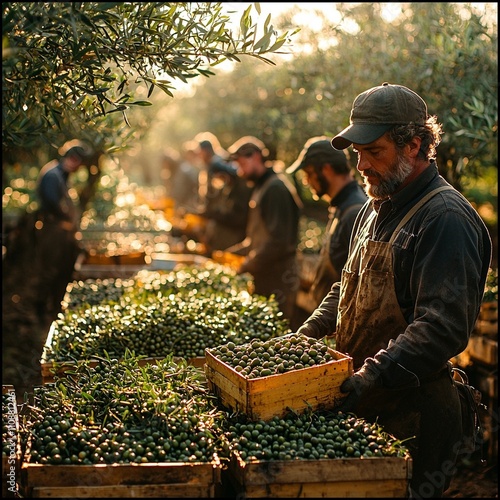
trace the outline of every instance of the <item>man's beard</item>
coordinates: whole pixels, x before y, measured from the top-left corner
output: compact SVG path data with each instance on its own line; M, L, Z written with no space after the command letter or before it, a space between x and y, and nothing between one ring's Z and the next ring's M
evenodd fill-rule
M377 177L380 181L380 184L376 186L367 183L367 193L369 197L380 200L388 198L391 195L399 188L412 172L413 166L402 156L399 155L384 177L376 172L368 170L364 173L373 177Z
M329 186L328 182L323 174L319 173L317 176L317 180L319 185L319 188L316 193L313 193L313 199L319 200L320 199L326 194L328 194Z

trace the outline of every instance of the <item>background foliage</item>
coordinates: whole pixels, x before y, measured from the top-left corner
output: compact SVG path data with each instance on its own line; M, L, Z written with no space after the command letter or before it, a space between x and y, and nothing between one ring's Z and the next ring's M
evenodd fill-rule
M128 111L135 106L151 106L149 99L157 88L170 98L174 95L176 79L184 82L196 77L214 75L212 67L226 60L238 61L243 54L270 63L265 54L277 51L290 39L287 31L279 34L266 19L260 38L255 35L257 26L251 18L251 5L241 16L238 34L234 34L219 2L11 2L3 4L2 34L3 50L2 79L2 147L7 159L15 157L24 149L39 150L48 144L61 144L65 139L77 136L88 140L103 152L111 153L131 139L131 125L128 120ZM144 99L135 99L134 93L138 85L147 91Z
M278 19L279 34L266 19L260 40L248 8L242 18L237 36L231 30L221 4L170 3L62 2L49 4L12 2L3 9L3 133L4 171L19 163L26 151L36 154L53 150L64 134L84 136L108 152L127 146L131 152L117 156L118 162L137 183L159 183L159 157L165 147L177 148L203 130L216 134L224 148L243 135L256 135L266 143L273 159L285 166L294 161L308 137L319 135L332 136L348 124L351 103L358 93L385 81L407 85L425 98L430 113L437 115L446 133L438 150L438 164L443 175L472 201L495 233L497 217L498 48L496 4L488 4L487 11L478 11L473 3L402 3L399 16L387 21L381 3L328 3L295 34L302 17L293 7ZM187 94L175 87L179 80L197 82ZM35 162L31 159L21 162L32 168ZM266 52L268 59L276 64L262 63ZM219 63L229 60L237 62L229 65ZM207 79L194 76L215 74Z

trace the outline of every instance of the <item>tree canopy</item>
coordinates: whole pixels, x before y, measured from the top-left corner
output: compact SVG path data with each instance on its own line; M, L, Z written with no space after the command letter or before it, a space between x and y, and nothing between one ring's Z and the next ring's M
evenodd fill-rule
M382 15L381 3L359 3L355 4L334 4L340 15L340 21L335 21L329 10L317 12L319 30L312 25L300 32L294 42L294 57L271 68L248 61L197 86L195 96L175 101L169 109L169 120L154 130L164 138L183 140L178 134L192 133L200 127L215 133L224 144L230 144L240 136L251 134L259 136L279 159L289 164L294 161L308 137L322 135L333 136L348 124L351 105L357 94L384 81L405 85L419 93L428 104L429 113L437 116L444 129L443 141L438 150L438 162L445 176L459 188L463 177L483 175L485 168L497 166L498 104L498 72L496 19L493 27L469 4L436 3L432 4L414 3L404 4L398 17L388 22ZM280 25L284 30L293 26L293 15L284 15Z
M241 16L238 33L234 33L220 2L8 2L3 4L2 125L2 144L4 154L26 148L39 148L43 144L60 144L64 138L78 136L107 151L119 147L130 133L127 113L132 106L150 106L149 97L159 88L170 97L174 96L175 80L185 81L200 76L213 76L213 67L226 60L239 61L242 54L272 64L266 55L281 50L289 41L293 33L276 31L267 17L262 27L263 34L257 39L257 24L252 21L252 3ZM138 85L144 85L148 91L145 99L135 99L133 90ZM259 4L254 4L255 9L260 12Z

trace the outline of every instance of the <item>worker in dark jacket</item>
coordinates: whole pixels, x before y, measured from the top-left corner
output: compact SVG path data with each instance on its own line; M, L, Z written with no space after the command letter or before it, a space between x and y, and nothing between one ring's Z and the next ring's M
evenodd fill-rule
M366 201L367 197L362 187L355 178L349 165L347 156L344 151L335 150L327 138L322 136L312 138L307 141L301 153L295 162L287 169L287 173L292 174L302 170L305 174L305 180L317 198L323 198L329 201L329 214L328 221L325 231L325 239L323 243L312 284L307 291L309 300L305 300L304 307L312 307L309 313L318 306L330 290L333 283L340 281L341 272L347 258L351 232L357 215L360 209Z
M266 164L265 158L267 150L261 140L251 136L245 136L238 140L228 149L232 159L237 163L239 174L254 186L249 204L250 208L245 240L226 250L246 257L238 272L247 272L252 275L256 294L267 296L274 295L285 317L291 320L298 286L297 251L299 218L302 204L294 186L284 175L276 172Z
M40 316L55 317L59 311L68 284L71 280L76 260L81 249L75 236L79 226L79 214L70 194L68 184L70 175L75 172L93 158L93 151L87 144L76 139L65 143L59 150L61 158L48 163L41 169L37 183L37 195L39 203L38 220L36 227L36 257L34 265L37 276L37 288L38 312Z
M206 247L206 254L211 257L214 251L222 250L239 242L244 238L248 219L249 207L248 205L251 193L251 189L237 173L237 169L228 161L228 154L220 145L218 140L213 134L207 132L196 135L199 141L198 153L201 159L203 166L200 176L200 194L201 206L198 214L205 218L207 222L204 233L201 238Z
M298 331L316 338L335 333L337 349L352 356L355 372L340 386L346 397L340 409L377 422L398 439L405 440L413 459L413 470L409 494L414 498L440 498L450 483L457 457L461 451L462 428L459 397L447 362L466 348L479 311L491 256L491 242L487 228L471 204L439 175L435 160L436 150L443 132L435 116L428 115L426 104L420 96L404 86L385 83L357 95L353 105L349 126L332 139L332 145L339 150L352 146L358 157L357 169L365 179L369 200L361 210L352 233L349 256L340 283L336 283L317 309Z

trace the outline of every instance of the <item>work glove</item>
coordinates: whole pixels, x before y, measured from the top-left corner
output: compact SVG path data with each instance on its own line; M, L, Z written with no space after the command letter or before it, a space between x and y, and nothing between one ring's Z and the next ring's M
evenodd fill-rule
M352 410L367 391L375 387L383 387L389 389L400 389L420 386L420 381L417 375L399 363L395 361L387 351L382 349L372 358L367 358L361 368L350 377L344 381L340 388L341 392L348 393L347 398L340 404L339 411L348 412Z
M381 385L380 372L377 366L374 358L367 358L361 368L350 377L343 382L340 388L341 392L348 394L339 407L338 410L345 413L352 411L365 393L374 387Z

